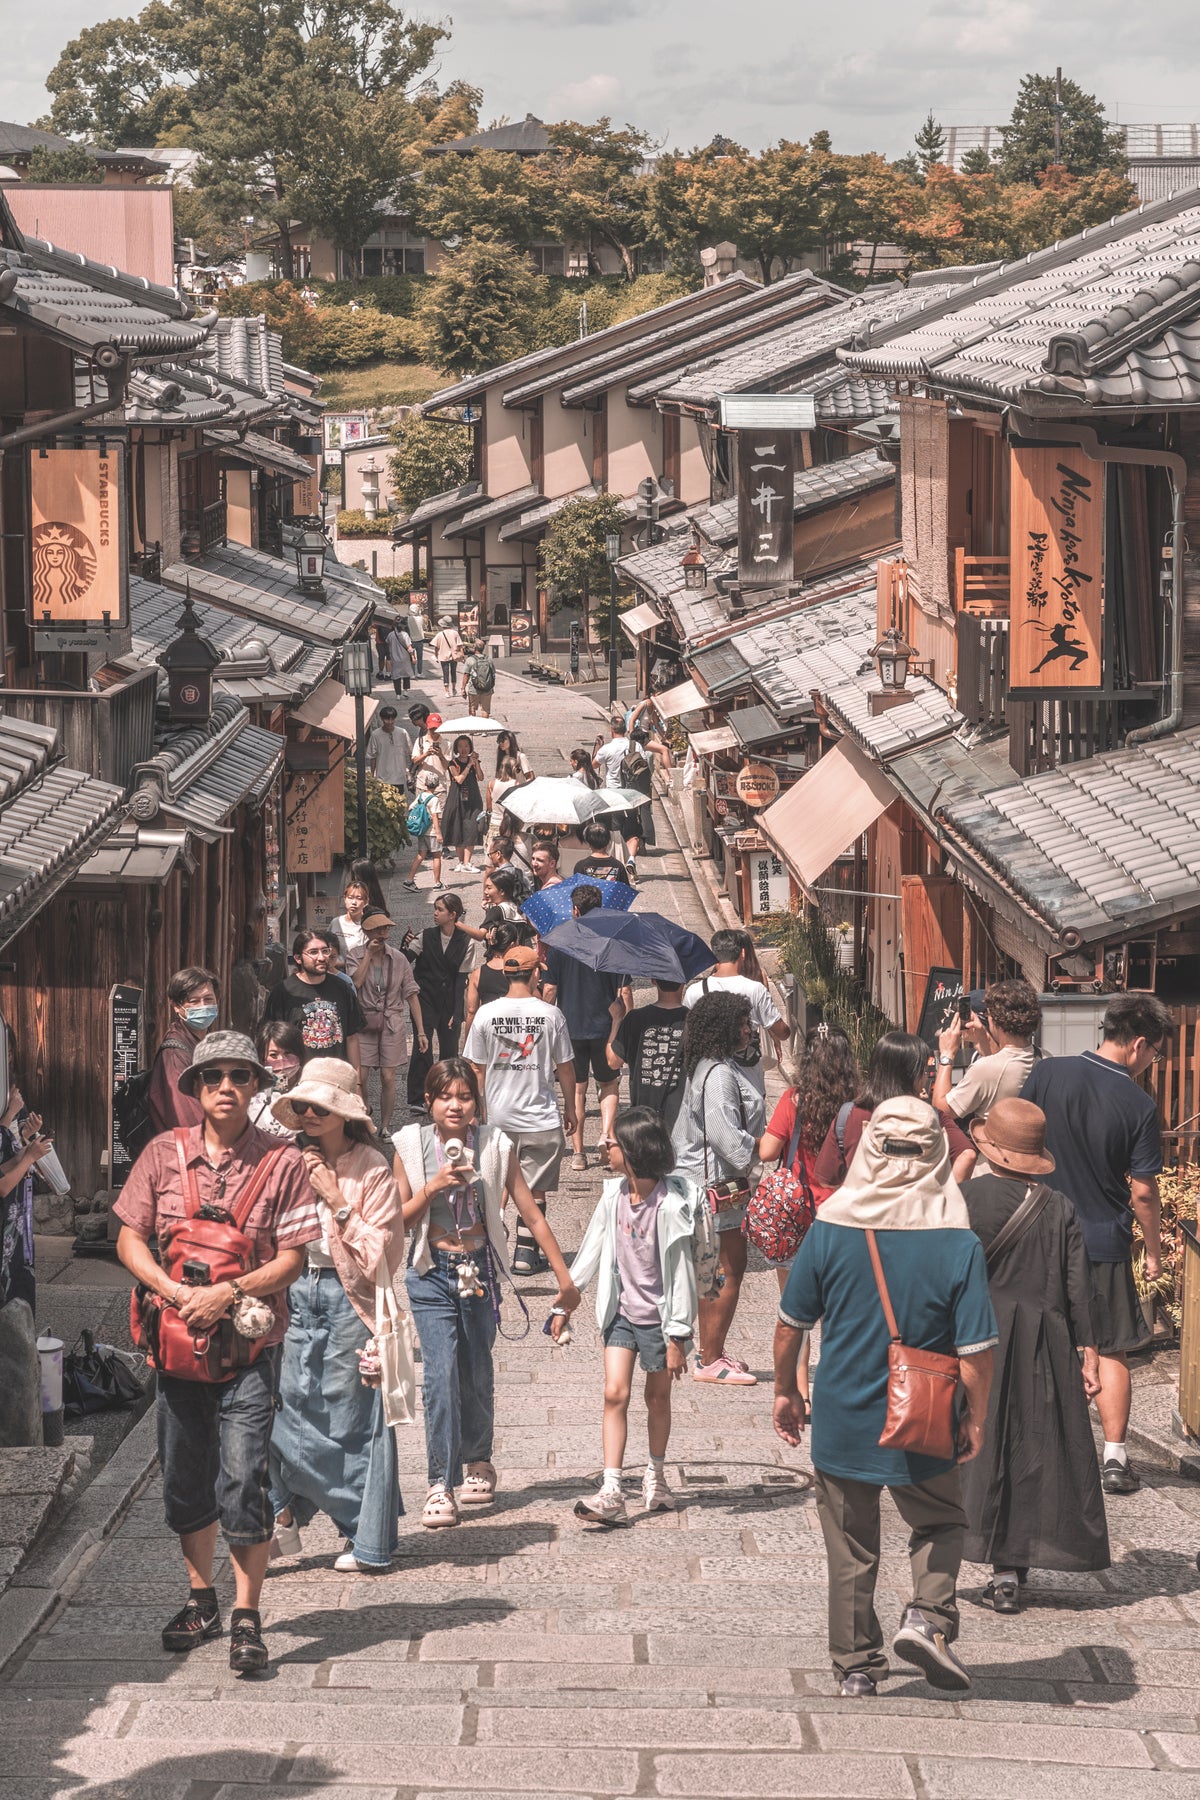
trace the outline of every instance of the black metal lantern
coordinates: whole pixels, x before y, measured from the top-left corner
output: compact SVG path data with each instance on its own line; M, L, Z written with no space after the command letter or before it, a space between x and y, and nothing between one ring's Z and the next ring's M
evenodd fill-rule
M178 622L181 633L158 658L168 677L169 720L172 725L207 723L212 713L213 670L222 662L221 655L209 640L201 635L189 592L185 596L184 609Z
M313 515L294 521L299 528L295 546L295 552L299 585L302 593L318 598L324 595L323 579L328 545L321 520Z
M698 591L703 589L707 584L708 566L701 551L694 546L686 552L681 561L681 567L683 571L685 588L690 591Z
M895 627L890 627L869 653L876 665L882 689L886 693L899 693L905 689L909 670L909 666L916 653Z

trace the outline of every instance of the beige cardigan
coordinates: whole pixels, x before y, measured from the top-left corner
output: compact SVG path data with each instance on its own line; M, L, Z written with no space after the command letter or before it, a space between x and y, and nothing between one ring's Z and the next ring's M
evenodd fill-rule
M337 1161L335 1169L343 1204L350 1207L351 1215L344 1225L338 1225L333 1208L318 1200L332 1259L346 1295L370 1331L375 1330L375 1274L381 1257L385 1257L390 1284L401 1308L408 1306L405 1284L405 1244L399 1191L390 1166L380 1149L353 1142Z

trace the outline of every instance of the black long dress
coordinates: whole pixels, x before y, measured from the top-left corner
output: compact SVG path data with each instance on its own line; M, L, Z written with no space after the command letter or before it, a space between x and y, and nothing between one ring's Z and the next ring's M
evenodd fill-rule
M1036 1223L1011 1247L989 1278L1000 1333L984 1445L979 1457L962 1467L962 1497L968 1520L964 1558L998 1568L1041 1568L1075 1572L1110 1567L1109 1542L1098 1466L1076 1346L1095 1342L1090 1315L1088 1266L1081 1230L1071 1202L1056 1191ZM963 1184L971 1225L986 1248L1025 1197L1027 1180L991 1173Z
M450 780L448 793L443 805L441 825L443 843L447 847L473 849L480 839L480 831L477 819L482 807L482 801L478 779L468 759L452 757L449 764L450 775L462 774L465 768L470 770L464 781Z
M414 1045L407 1076L407 1095L410 1106L422 1104L425 1078L434 1060L434 1039L438 1060L457 1055L464 1007L467 976L462 967L473 941L457 926L445 940L438 925L431 925L422 932L420 946L414 958L414 971L419 985L423 1022L430 1049L423 1053Z

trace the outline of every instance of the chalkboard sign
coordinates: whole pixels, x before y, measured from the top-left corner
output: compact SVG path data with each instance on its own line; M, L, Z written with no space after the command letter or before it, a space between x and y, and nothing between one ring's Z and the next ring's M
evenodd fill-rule
M917 1033L936 1055L938 1048L938 1032L942 1029L948 1010L965 991L961 972L955 968L944 967L931 970L927 980Z
M140 1072L145 1066L145 1039L142 989L118 984L109 991L109 1072L107 1101L109 1166L108 1186L114 1189L123 1185L135 1158L121 1139L113 1109L113 1093L117 1084Z
M532 652L532 636L533 618L531 610L514 607L510 613L509 628L510 654L528 654Z

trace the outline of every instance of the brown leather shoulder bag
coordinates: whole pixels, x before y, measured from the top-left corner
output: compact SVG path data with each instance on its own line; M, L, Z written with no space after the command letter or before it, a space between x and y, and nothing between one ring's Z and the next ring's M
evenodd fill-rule
M875 1232L865 1231L874 1274L889 1333L887 1414L879 1445L947 1461L955 1461L957 1452L954 1412L954 1402L960 1375L959 1358L903 1345L883 1272Z

